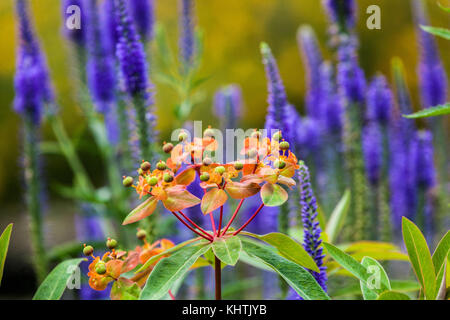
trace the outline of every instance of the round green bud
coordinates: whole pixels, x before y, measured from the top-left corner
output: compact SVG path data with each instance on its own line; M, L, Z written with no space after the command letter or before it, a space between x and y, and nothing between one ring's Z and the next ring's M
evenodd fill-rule
M188 139L188 134L184 131L182 131L178 136L178 141L180 142L184 141Z
M158 161L157 168L157 169L162 171L167 169L167 166L165 162L164 161L160 161L159 163Z
M275 133L272 137L272 139L276 141L280 141L282 137L282 135L281 131L279 131Z
M146 161L142 163L140 168L145 172L151 169L151 164L148 162Z
M250 149L247 153L247 154L249 158L253 158L257 156L257 150L254 148Z
M172 143L166 143L165 145L164 143L163 150L165 153L169 153L173 150L173 146L174 147Z
M215 172L220 175L223 175L221 174L225 173L225 167L221 166L215 168Z
M163 177L164 181L167 183L169 183L173 181L174 179L174 178L171 174L167 173L165 173Z
M140 167L138 170L138 174L142 176L144 173L144 172Z
M274 167L278 169L282 169L286 167L286 163L282 160L277 159L276 161L275 159L274 166Z
M209 173L205 172L201 175L200 176L200 180L204 182L208 181L210 178L210 177Z
M147 232L145 230L141 229L140 228L136 234L136 237L141 240L144 240L147 236Z
M85 256L89 256L93 254L94 248L92 246L88 245L89 246L85 246L83 249L83 253Z
M115 239L108 239L106 243L106 246L111 250L116 248L118 243L117 242Z
M237 162L234 164L234 168L237 170L242 170L244 166L241 162Z
M280 149L284 151L289 149L290 146L288 142L286 141L282 141L279 146L280 146Z
M158 181L159 180L155 177L149 177L147 180L148 184L153 187L153 186L157 185Z
M209 128L205 130L204 133L204 137L210 137L210 138L214 137L214 130L210 128Z
M105 274L107 270L106 267L106 263L103 261L99 261L95 266L95 270L97 274L101 275Z
M131 187L133 185L134 179L131 177L129 176L123 179L123 186L126 187Z
M208 166L212 164L212 159L208 157L207 157L203 159L203 165Z

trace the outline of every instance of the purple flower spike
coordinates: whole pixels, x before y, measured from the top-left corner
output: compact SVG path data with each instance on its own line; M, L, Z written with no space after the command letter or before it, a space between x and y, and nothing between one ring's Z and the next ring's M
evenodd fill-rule
M42 117L44 103L53 103L53 90L50 83L46 61L42 54L38 41L35 36L31 23L31 17L29 11L28 2L25 0L16 0L16 10L18 22L19 45L17 50L16 71L14 81L15 92L14 105L14 110L21 115L29 117L34 123L39 124Z
M382 157L382 136L379 124L375 122L371 122L363 129L362 136L362 143L364 158L366 169L368 179L370 183L374 185L378 183L381 177Z
M67 26L63 25L64 31L64 35L71 41L78 46L84 47L86 43L85 20L86 14L85 16L84 0L64 0L62 7L62 11L64 19L64 21L72 14L74 14L74 11L67 11L72 6L77 6L80 10L80 21L81 25L79 29L69 29ZM109 0L105 1L108 2Z
M136 26L141 38L144 42L149 41L153 38L154 16L154 0L130 0L129 2L131 14L135 22Z
M324 0L324 5L326 8L329 16L332 23L340 25L346 28L351 28L355 26L356 5L354 0Z
M389 121L393 107L393 96L391 91L384 76L380 75L373 79L369 86L367 93L367 119L378 122L381 125L387 125Z
M418 186L427 189L434 187L436 183L436 175L433 158L433 139L431 131L419 131L417 134L417 145L416 168L417 170L416 179Z
M305 64L308 74L308 90L306 100L306 108L308 116L318 119L321 117L323 110L320 109L321 105L320 73L320 69L323 59L316 36L312 28L308 26L301 26L297 35L298 42L303 54Z
M189 67L193 63L195 54L195 40L194 25L194 0L180 0L180 29L181 27L179 44L181 52L181 58L183 63L185 67Z
M320 69L320 94L322 98L320 101L321 105L320 109L323 111L322 118L323 124L326 131L331 134L335 134L339 136L342 129L343 117L343 110L341 102L338 95L336 86L333 79L334 79L333 67L331 63L327 61L323 63Z
M87 68L87 79L89 88L95 104L99 112L106 113L115 98L115 72L114 57L108 49L107 39L104 35L101 28L99 13L96 0L90 0L86 2L87 33L86 31L88 55Z
M214 112L216 116L220 119L221 123L221 127L224 129L231 129L236 128L237 122L242 115L243 102L242 99L242 91L239 85L232 84L228 86L220 88L214 95Z

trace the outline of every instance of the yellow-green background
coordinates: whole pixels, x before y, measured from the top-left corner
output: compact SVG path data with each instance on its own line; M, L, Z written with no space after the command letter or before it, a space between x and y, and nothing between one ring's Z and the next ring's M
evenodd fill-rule
M265 114L267 93L264 72L259 52L259 42L264 41L269 43L277 59L290 101L302 110L305 90L305 74L296 41L296 30L300 24L311 24L317 32L322 48L326 51L327 31L327 19L320 0L197 0L196 12L198 22L205 34L205 53L201 74L213 76L203 87L207 95L207 100L193 111L192 118L202 120L206 123L216 123L211 114L212 93L219 85L235 82L242 85L246 106L243 127L262 126ZM418 56L414 26L412 20L409 0L362 0L357 2L359 7L359 20L358 31L361 41L361 64L370 78L378 71L389 74L390 60L393 56L400 56L405 63L408 75L408 83L413 93L415 108L419 108L418 101L416 70ZM19 158L20 147L19 118L10 110L14 92L12 85L15 61L15 23L12 0L0 0L0 199L2 203L13 202L21 199ZM62 22L60 0L32 0L33 17L36 24L37 32L48 60L64 120L70 133L74 135L78 133L82 119L75 102L70 69L69 49L62 36ZM172 119L170 109L176 101L175 93L159 83L156 87L156 104L158 111L158 128L165 138L169 133ZM157 20L165 26L171 39L172 48L176 49L178 28L176 0L156 0ZM61 158L49 157L45 170L51 187L56 182L70 182L70 175ZM382 12L382 30L371 30L365 28L366 7L372 4L379 4ZM86 134L83 134L80 148L86 163L93 171L101 165ZM427 1L432 25L449 26L449 16L437 8L434 1ZM450 42L438 40L445 67L450 70ZM45 139L52 139L51 131L46 126L43 135ZM450 5L448 0L440 0L443 5ZM326 57L331 58L330 52L325 52Z

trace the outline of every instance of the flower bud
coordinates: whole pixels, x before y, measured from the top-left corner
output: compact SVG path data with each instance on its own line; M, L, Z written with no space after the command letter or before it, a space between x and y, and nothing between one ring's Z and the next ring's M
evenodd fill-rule
M136 237L140 240L144 240L147 236L147 232L145 230L141 229L140 228L136 234Z
M126 187L131 187L133 185L134 179L131 177L129 176L123 179L123 186Z
M279 141L281 140L282 136L282 135L281 131L276 132L272 137L272 140Z
M116 248L118 243L117 242L115 239L108 239L106 243L106 246L109 247L107 248L111 250Z
M141 177L144 173L144 172L140 167L138 170L138 173Z
M281 150L286 151L284 150L288 150L290 146L288 142L286 141L282 141L279 146Z
M158 181L159 180L155 177L148 177L147 182L149 185L153 187L153 186L157 185Z
M181 142L186 141L188 138L188 134L184 131L182 131L178 136L178 141Z
M151 164L148 162L146 161L142 163L140 168L145 172L151 169Z
M212 159L208 157L207 157L203 159L203 165L208 166L212 164Z
M85 246L83 249L83 253L85 256L89 256L93 254L94 248L92 246L88 245L89 246Z
M162 171L167 169L167 166L165 162L164 161L160 161L159 163L158 161L157 168L158 170Z
M274 166L274 167L278 169L282 169L286 167L286 163L282 160L277 159L276 161L275 159Z
M214 130L209 127L209 128L204 131L204 137L208 137L210 138L214 137Z
M169 183L173 181L174 179L174 178L171 174L167 173L165 173L163 177L164 181L167 183Z
M107 270L106 269L106 263L103 261L99 261L95 266L95 270L97 274L101 275L105 274Z
M165 153L169 153L173 150L173 146L174 147L172 143L167 143L163 145L163 150Z
M225 171L225 167L221 166L215 168L215 172L220 175L222 175Z
M242 170L244 165L240 162L237 162L234 164L234 168L239 171L240 170Z
M204 182L208 181L210 178L210 177L209 173L205 172L201 175L200 176L200 180Z

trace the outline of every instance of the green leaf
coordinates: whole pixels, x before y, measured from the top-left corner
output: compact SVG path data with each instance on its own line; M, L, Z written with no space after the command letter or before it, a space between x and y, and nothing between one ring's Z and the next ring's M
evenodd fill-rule
M436 300L445 300L446 296L446 290L447 292L446 283L446 267L447 263L445 261L443 267L440 271L437 276L437 281L441 281L440 282L436 282L437 293L436 296Z
M329 255L345 269L356 277L362 282L367 283L371 274L367 272L366 267L362 265L356 260L352 257L336 247L328 243L324 242L323 244ZM375 289L367 288L369 290L378 295L385 290L374 288Z
M446 104L428 108L424 109L412 114L408 115L404 115L405 118L413 119L418 118L424 118L450 114L450 103Z
M430 252L425 239L423 235L416 225L405 217L402 217L402 230L404 241L412 266L417 278L422 286L423 291L426 299L434 300L436 293L436 276Z
M391 286L393 291L404 292L412 292L420 290L420 285L417 281L405 280L391 280ZM331 292L331 296L334 298L359 295L361 294L361 288L360 283L354 283L346 285L346 286L335 291Z
M211 249L207 251L204 255L204 257L208 264L214 267L215 263L215 255L212 249L211 247ZM225 268L228 265L223 261L221 261L221 269Z
M195 245L186 247L172 255L159 261L154 268L149 277L142 291L139 300L156 300L165 296L168 291L176 281L178 279L184 275L200 256L210 249L211 245L207 244L205 245Z
M141 290L137 283L134 282L128 279L122 277L115 281L111 289L111 299L116 300L138 300Z
M444 271L446 267L446 261L449 254L450 246L450 231L447 232L440 241L437 246L433 254L432 259L436 274L437 274L436 283L436 288L440 287L442 282L442 278L445 273Z
M378 288L384 291L391 290L390 282L387 274L382 266L375 259L368 257L363 257L361 264L366 268L366 272L371 274L367 282L360 281L361 290L365 300L377 300L378 295L368 288Z
M288 194L284 188L277 184L267 183L263 185L263 186L260 193L261 197L262 200L265 206L271 207L275 207L280 206L287 201L288 197Z
M436 36L438 36L447 40L450 40L450 30L448 29L438 27L424 26L420 25L421 29L427 32Z
M348 212L350 205L350 191L346 190L343 196L333 211L327 224L325 231L328 236L328 241L333 242L335 241L342 227Z
M406 294L394 291L387 291L385 292L384 292L378 296L377 300L410 300L410 297L407 295Z
M215 240L212 244L212 248L216 257L221 261L229 265L235 265L239 259L240 253L242 249L242 244L240 239L236 236L233 236L225 238L222 237Z
M71 280L79 265L86 258L78 258L74 259L68 260L62 262L55 267L46 278L39 287L32 300L59 300L63 294L69 281Z
M195 242L201 240L201 238L194 238L196 239L191 239L183 242L160 253L154 256L153 256L148 260L147 260L145 264L138 269L135 273L138 273L143 271L153 264L154 262L158 260L162 257L166 255L170 254L181 249L182 248L187 245Z
M11 222L5 229L0 237L0 286L3 274L4 266L8 249L9 245L10 238L12 230L13 225Z
M254 242L246 240L245 238L241 238L243 245L243 249L249 256L262 261L277 272L298 294L306 300L330 300L329 296L327 295L309 272L295 263L279 255L266 246L255 244Z
M250 236L256 238L265 242L275 247L282 256L291 261L296 263L301 266L317 272L320 272L319 268L312 257L306 251L301 244L300 244L293 239L286 235L281 233L271 233L264 235L259 235L247 232L244 232L241 234Z
M450 8L446 7L444 7L439 1L438 4L439 8L448 13L450 13Z
M133 223L141 220L152 214L156 208L158 200L156 197L152 196L146 200L142 203L130 213L128 215L125 219L122 224L125 225Z

